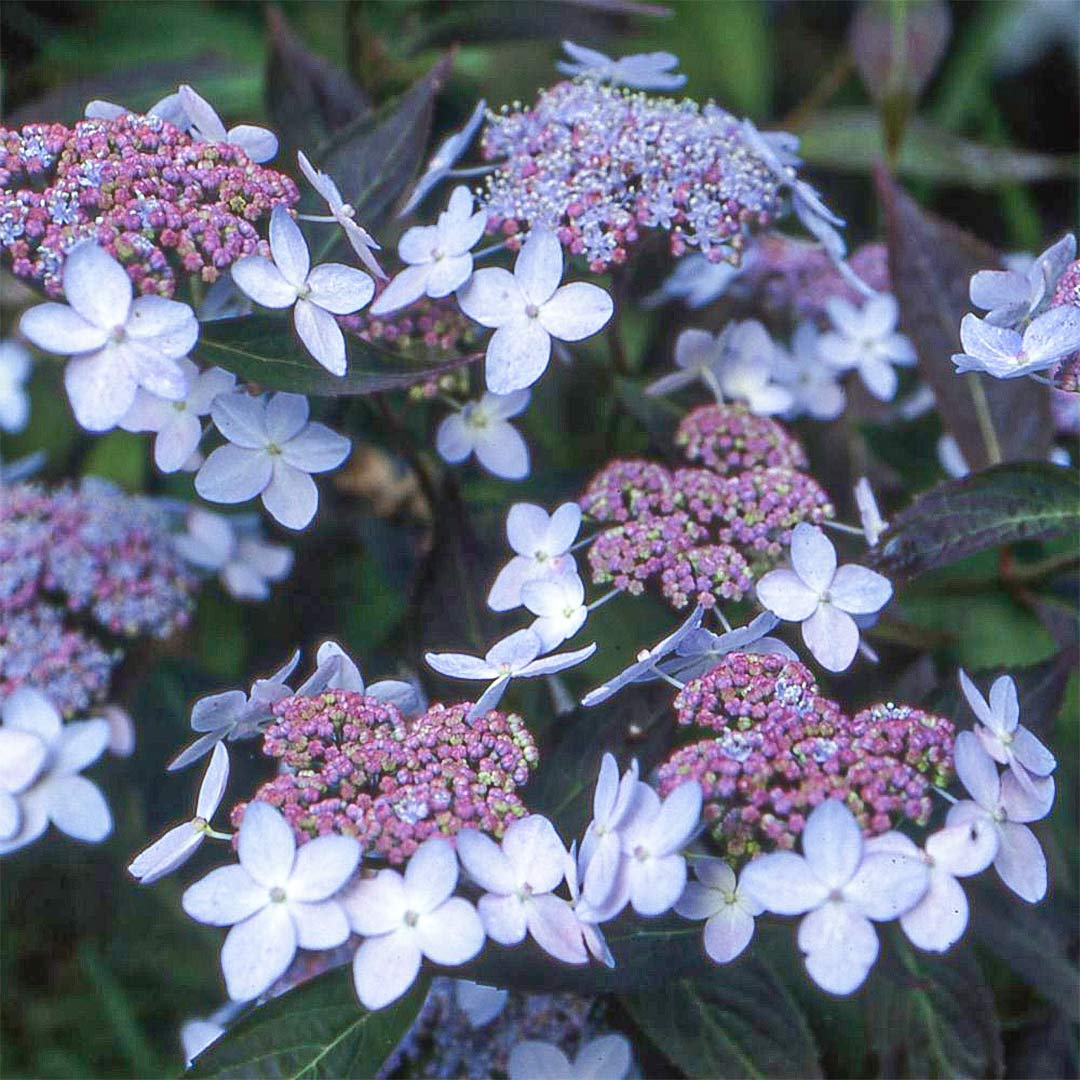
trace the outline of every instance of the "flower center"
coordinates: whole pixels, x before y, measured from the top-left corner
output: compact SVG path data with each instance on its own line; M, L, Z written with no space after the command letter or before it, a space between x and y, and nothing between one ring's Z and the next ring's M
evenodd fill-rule
M404 916L404 924L411 928L416 926L419 920L419 915L416 911L408 910Z
M286 894L285 889L279 886L276 886L271 889L269 894L272 902L277 903L283 903L286 899Z
M538 317L539 309L537 305L530 303L525 306L525 313L527 317L534 319Z
M342 205L339 212L342 216L349 218L355 218L356 214L355 208L350 204L347 203Z
M643 862L650 857L650 852L642 844L635 847L633 854L635 858L640 862Z
M114 327L110 333L110 337L113 342L119 343L125 340L126 336L126 330L125 325L121 324Z
M267 444L266 452L272 455L279 455L283 452L278 444L272 442Z
M489 417L483 409L475 405L465 406L463 419L468 426L477 429L483 429L487 427L489 423Z

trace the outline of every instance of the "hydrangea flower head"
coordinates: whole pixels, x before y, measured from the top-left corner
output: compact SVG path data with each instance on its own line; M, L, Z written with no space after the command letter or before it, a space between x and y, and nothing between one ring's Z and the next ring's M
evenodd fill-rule
M756 416L743 405L716 405L696 407L682 419L676 433L675 442L689 462L701 464L721 474L763 467L805 468L808 463L803 447L780 423L768 417Z

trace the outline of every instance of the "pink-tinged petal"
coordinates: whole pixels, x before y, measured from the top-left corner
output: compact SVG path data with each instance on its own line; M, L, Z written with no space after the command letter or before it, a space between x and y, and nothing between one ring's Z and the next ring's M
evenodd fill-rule
M1024 823L1040 820L1048 815L1052 807L1055 796L1055 783L1052 777L1043 778L1026 776L1022 781L1014 769L1005 773L1001 778L1001 806L1010 821Z
M212 502L230 504L244 502L263 492L273 477L273 468L269 455L263 451L249 450L231 445L225 445L214 450L200 468L195 479L195 488L200 496Z
M395 312L413 303L425 294L432 264L425 263L417 266L408 266L397 274L375 300L370 309L370 315L377 316Z
M444 298L463 286L468 281L473 269L473 258L471 254L466 253L454 256L446 256L438 260L431 266L426 285L427 295L433 298Z
M709 857L693 860L693 869L698 880L708 888L725 892L734 892L736 888L736 875L725 859Z
M563 258L561 244L551 231L539 227L533 229L517 257L514 268L514 277L528 303L539 307L550 301L559 286L563 271Z
M498 943L507 946L517 945L525 939L528 927L525 906L521 900L515 895L487 893L480 898L477 907L486 935Z
M707 921L704 931L703 939L706 952L716 963L723 964L729 963L741 954L752 939L755 925L754 918L739 905L724 903L722 908Z
M228 131L228 143L240 147L254 163L260 164L268 161L275 157L278 151L278 141L276 136L267 129L252 125L238 125Z
M435 911L453 892L458 880L458 864L454 849L448 841L437 837L427 840L420 846L408 862L404 875L405 890L409 905L417 912L426 913Z
M1001 783L996 765L972 732L961 732L956 738L954 746L954 763L957 775L966 790L981 807L991 811L996 810L1001 793Z
M473 450L474 431L467 425L459 412L454 412L443 419L438 427L436 437L436 448L441 457L450 464L457 464L466 460Z
M296 931L285 905L271 903L249 918L235 925L229 932L222 947L221 964L229 997L236 1001L251 1000L269 989L286 971L294 958L297 946Z
M229 763L228 752L222 743L215 747L198 793L196 807L196 816L208 821L211 819L219 806L227 785L229 774Z
M148 885L162 878L186 862L199 847L204 839L204 833L190 822L185 822L171 829L137 856L128 867L128 871L143 885Z
M402 929L384 936L370 938L361 945L354 956L353 965L354 986L361 1004L369 1010L381 1009L406 993L416 979L420 969L422 954L413 932Z
M808 973L818 986L832 994L843 995L852 993L862 984L877 957L879 946L877 935L871 923L845 904L830 903L804 917L798 932L798 943L805 956Z
M96 243L88 241L79 244L67 255L63 270L63 284L65 296L72 308L90 324L109 330L127 323L133 292L132 282L123 266Z
M326 900L318 902L293 902L291 898L288 907L295 928L298 945L302 948L312 950L332 949L345 943L349 936L349 924L343 909L339 903L333 900Z
M93 351L102 348L109 339L109 330L96 326L85 319L72 308L64 304L51 302L38 305L27 310L20 319L19 328L22 335L34 345L46 352L69 356Z
M859 565L850 564L839 567L829 588L830 602L841 609L852 614L869 614L877 612L889 602L893 592L891 583L880 574Z
M968 822L948 826L932 834L925 842L926 855L931 859L934 866L955 877L965 877L979 873L988 867L995 858L999 844L999 833L986 818L976 818Z
M576 282L558 288L550 300L541 307L539 318L540 323L551 336L563 341L580 341L595 334L607 324L613 314L613 301L605 290L589 283Z
M230 271L234 283L249 298L264 307L272 309L282 309L292 306L298 298L297 286L286 280L281 271L271 260L262 256L252 255L243 257L233 264Z
M799 524L793 532L790 546L792 566L795 572L808 588L820 595L830 588L836 569L836 554L834 546L821 529L805 522Z
M495 421L475 434L475 453L481 466L494 475L507 480L520 480L528 476L530 469L530 457L527 443L521 434L508 423Z
M924 860L893 852L882 851L866 855L854 876L842 891L851 906L872 920L883 921L892 919L915 906L925 893L929 880L929 871Z
M246 807L240 829L237 849L240 864L253 880L268 889L286 886L292 872L296 853L296 845L293 833L281 812L264 802L254 801Z
M254 881L242 866L230 865L214 870L186 890L182 897L182 907L186 914L201 923L216 926L232 925L248 918L269 903L268 890Z
M486 892L504 895L514 893L520 883L511 863L499 845L487 835L475 829L467 829L457 833L456 844L458 857L467 874Z
M273 210L269 230L269 240L274 262L287 282L298 290L305 285L310 268L310 256L302 232L286 208L279 206Z
M10 727L0 728L0 790L9 793L18 793L26 789L37 778L48 757L48 746L42 738L28 731L23 731Z
M297 851L287 891L289 899L307 902L317 902L327 900L339 891L353 875L359 862L361 853L360 844L351 836L327 835L318 837L301 846Z
M739 888L768 911L783 915L799 915L821 905L828 897L829 889L812 871L804 858L790 852L777 852L755 858L742 870Z
M557 959L569 964L584 964L588 962L588 953L585 946L581 925L570 905L563 899L548 893L535 896L524 904L530 935L544 951Z
M997 727L993 711L977 687L964 670L959 669L959 681L963 694L979 721L992 731Z
M346 373L347 363L344 336L333 315L306 299L299 299L294 307L294 326L299 337L313 358L333 375L342 376Z
M566 553L573 544L580 529L582 515L581 510L577 503L564 503L553 512L546 529L545 550L551 556Z
M110 732L108 723L105 719L100 718L91 720L69 723L63 728L55 745L55 754L52 765L53 773L60 775L69 775L79 772L97 760L105 750L108 744Z
M594 1039L583 1046L575 1060L573 1074L576 1080L623 1080L630 1070L632 1059L630 1043L625 1036L618 1034L610 1034Z
M830 888L842 887L851 880L857 869L863 854L863 843L861 831L852 813L842 802L832 799L822 803L810 813L802 834L802 845L805 861L818 879Z
M968 902L962 886L947 872L936 872L931 875L929 887L921 901L913 908L901 916L900 924L909 940L920 949L941 953L945 952L962 937L967 925L969 914Z
M1019 722L1019 705L1015 682L1011 677L1004 675L997 678L991 687L989 698L989 707L997 722L987 725L1005 733L1015 731Z
M1007 822L1000 824L1000 843L994 866L1004 884L1022 899L1030 903L1035 903L1043 899L1047 890L1047 866L1045 856L1037 839L1031 829L1025 825Z
M682 895L674 906L675 912L684 918L692 920L706 920L719 913L729 906L721 890L691 880L686 886Z
M806 586L798 575L787 569L777 569L767 573L759 581L756 589L758 601L767 609L786 621L801 622L810 617L817 610L820 600L819 595Z
M452 897L436 909L421 916L416 926L416 939L423 953L436 964L451 966L463 964L474 958L482 949L485 939L484 927L476 910L468 901L460 897Z
M77 421L87 430L97 432L109 430L116 426L134 402L137 383L122 354L107 345L101 351L75 357L68 361L64 374L65 387Z
M508 1059L507 1070L508 1080L554 1080L554 1078L570 1078L576 1074L567 1057L559 1048L549 1043L529 1040L517 1043L513 1048Z
M395 871L387 869L379 871L374 877L364 877L351 884L339 899L353 931L362 935L369 936L389 934L400 927L407 909L407 901L402 876Z
M667 796L649 830L649 848L654 856L669 855L682 849L697 829L701 817L702 793L699 783L690 781L680 785Z
M335 316L351 314L366 305L373 295L375 286L370 276L359 270L342 264L333 263L316 266L308 277L309 294L307 300Z
M545 569L530 558L519 556L513 558L499 573L488 595L487 604L494 611L509 611L521 606L521 593L525 584L542 576Z
M859 636L858 626L850 615L829 603L823 603L811 617L803 622L801 630L804 643L818 662L829 671L840 672L849 668L858 650Z
M279 459L273 465L271 481L262 493L263 505L273 518L285 527L297 530L304 529L314 518L318 505L318 490L314 481L307 472L297 469Z
M683 856L671 854L658 858L635 859L632 855L626 861L630 884L630 902L636 912L644 916L657 916L672 908L682 894L686 884L686 864Z
M61 732L62 722L59 712L42 692L33 688L23 686L14 691L0 709L4 726L36 736L48 745L52 745Z
M47 811L49 818L56 827L72 838L90 843L96 843L105 839L112 831L112 816L104 796L96 785L84 777L76 775L51 778L44 786L47 799Z
M202 436L202 426L196 415L189 411L177 414L174 410L174 415L168 424L161 429L154 442L154 462L163 473L172 473L181 469L197 449Z
M282 444L282 458L291 466L308 473L321 473L336 468L346 459L351 448L350 440L320 423L309 423L299 434Z
M550 358L551 338L538 319L531 319L526 316L519 316L505 322L498 328L488 343L485 372L487 389L495 394L503 395L529 387L538 380L546 369Z
M513 870L517 884L528 883L533 893L546 893L552 891L563 881L567 852L551 821L539 815L531 815L511 822L502 840L502 849Z
M1032 732L1022 725L1018 725L1014 730L1013 739L1010 747L1017 762L1030 773L1040 777L1047 777L1057 768L1057 761L1053 754Z
M511 320L518 320L524 316L526 301L516 280L510 272L501 268L485 268L474 273L466 286L458 294L459 305L464 313L482 326L496 329Z

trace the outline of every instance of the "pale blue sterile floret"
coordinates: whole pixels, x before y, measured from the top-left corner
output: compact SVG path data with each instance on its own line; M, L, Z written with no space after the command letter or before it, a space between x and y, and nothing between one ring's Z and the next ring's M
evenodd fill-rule
M556 67L561 73L573 76L581 76L637 89L666 91L678 89L685 85L687 76L672 70L679 65L679 57L667 52L632 54L615 60L598 51L564 40L562 46L571 61L557 61Z

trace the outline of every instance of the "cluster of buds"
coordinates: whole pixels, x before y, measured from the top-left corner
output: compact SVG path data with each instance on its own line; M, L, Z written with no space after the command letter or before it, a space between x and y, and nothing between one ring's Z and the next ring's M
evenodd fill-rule
M695 410L684 419L676 439L689 460L702 462L709 467L670 469L646 460L622 459L612 462L593 478L579 501L584 512L600 523L611 525L592 542L588 555L593 581L640 595L650 580L657 580L666 599L678 610L692 603L712 608L720 599L739 600L749 589L754 578L775 565L797 524L803 521L819 524L834 513L827 496L818 483L797 468L807 462L801 445L775 421L753 415L741 406L713 405Z
M1074 260L1067 268L1058 281L1050 307L1068 306L1080 307L1080 260ZM1058 367L1055 378L1055 384L1058 389L1072 393L1080 393L1080 351L1066 358Z
M61 274L67 252L80 241L93 239L124 265L140 293L172 297L177 290L177 272L198 276L208 284L241 257L269 252L257 229L276 206L294 206L300 194L288 176L252 162L237 144L200 142L157 117L126 114L112 120L86 119L69 128L60 124L31 124L18 129L0 128L0 239L16 275L39 282L51 296L61 293Z
M254 797L280 809L301 843L326 834L356 836L366 852L378 854L397 865L407 860L428 836L452 836L463 828L477 828L499 838L510 821L528 813L518 793L538 761L536 746L521 717L492 711L467 723L470 702L449 706L434 704L418 717L407 719L395 706L354 692L334 690L315 696L289 696L273 706L274 721L265 731L263 751L284 766L279 775L259 788ZM240 826L246 803L233 809L233 824Z
M781 183L771 167L754 149L737 119L716 105L660 98L587 79L576 79L543 90L532 107L512 106L490 116L482 139L485 159L499 162L480 197L489 215L489 229L500 232L512 246L520 234L540 224L556 233L569 252L586 257L595 273L624 262L641 229L661 229L669 233L672 255L679 256L694 247L712 261L738 261L748 232L768 228L782 212Z
M932 812L931 787L946 787L952 775L953 725L949 720L904 705L880 704L848 717L839 704L823 695L806 666L778 655L731 653L707 674L687 684L674 701L679 724L709 730L710 737L677 749L659 769L659 789L663 796L689 780L700 783L706 800L703 813L712 837L727 858L744 859L769 850L792 850L811 810L827 799L841 800L851 810L866 836L880 834L904 821L925 826Z
M368 343L386 346L407 356L427 357L432 351L458 353L476 346L476 325L463 314L453 295L437 299L422 297L402 310L380 316L373 316L367 311L339 318L342 328Z
M110 634L126 637L149 635L164 638L185 625L190 617L196 580L175 551L163 512L148 499L129 497L103 481L86 480L78 490L66 487L51 491L31 483L7 486L0 504L0 690L0 699L24 684L43 690L64 713L79 711L104 694L116 655L89 638L81 627L65 625L65 613L85 613Z

